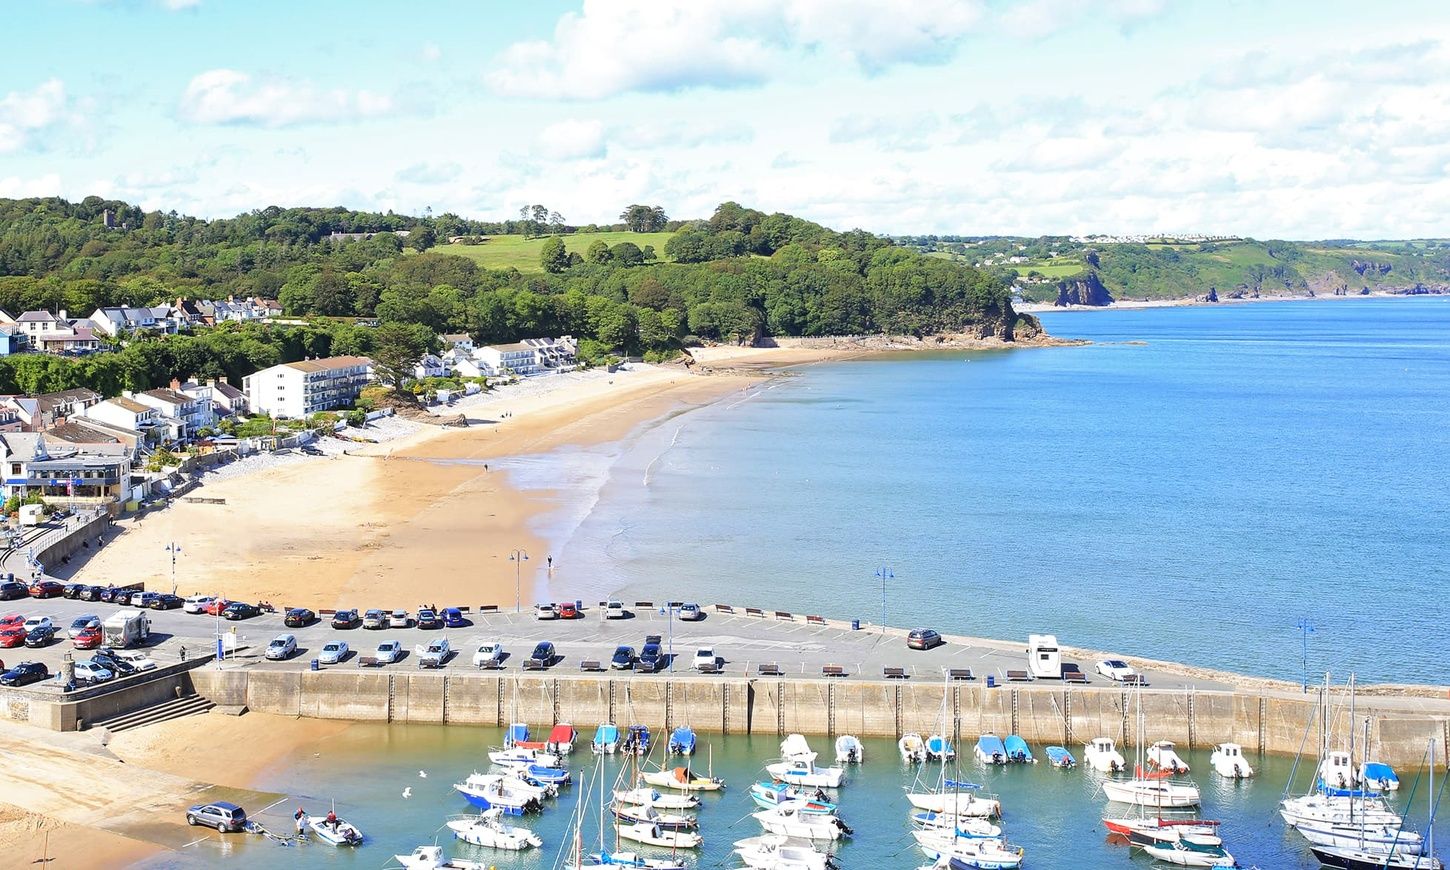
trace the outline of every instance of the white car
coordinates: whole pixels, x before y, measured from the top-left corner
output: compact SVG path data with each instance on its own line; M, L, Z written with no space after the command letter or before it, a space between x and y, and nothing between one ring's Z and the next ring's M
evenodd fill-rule
M201 614L205 609L216 598L210 595L193 595L184 599L183 606L183 611L192 614Z
M553 604L537 604L535 612L536 620L554 620L558 618L558 612Z
M697 670L703 665L713 666L718 663L718 658L714 652L713 648L701 648L696 650L693 659L692 667Z
M444 637L436 639L425 645L416 645L414 651L418 659L419 667L441 667L445 665L452 652L448 639Z
M279 661L284 660L295 654L297 648L295 636L288 634L283 634L275 638L269 643L264 652L265 659Z
M472 663L476 668L495 667L501 662L504 650L500 642L480 644L472 658Z
M403 656L403 645L398 641L386 641L378 645L375 652L375 658L381 663L395 663Z
M339 640L326 643L322 648L318 657L320 664L336 664L345 659L349 651L348 643Z
M28 633L34 629L43 627L48 628L52 627L52 620L48 617L33 617L26 620L23 625L23 629Z
M388 616L387 625L388 628L409 628L412 624L412 618L407 610L400 609L394 611Z
M614 600L606 602L604 610L604 619L624 619L627 614L622 601Z
M142 650L115 650L112 654L116 659L129 664L139 672L156 669L159 665Z
M74 666L75 681L80 684L95 684L105 682L114 678L114 673L100 664L88 661L75 661Z
M1133 680L1138 676L1136 670L1122 660L1113 659L1099 661L1096 665L1096 670L1098 674L1114 681L1121 682Z
M678 616L681 621L698 621L703 620L704 614L697 603L684 603L679 607Z

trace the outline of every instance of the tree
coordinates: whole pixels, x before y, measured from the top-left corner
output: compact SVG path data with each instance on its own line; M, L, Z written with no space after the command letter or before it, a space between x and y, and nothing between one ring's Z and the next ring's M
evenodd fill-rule
M563 217L558 211L552 211L549 216L549 226L552 233L560 234L564 231L565 222Z
M541 204L536 204L531 207L531 216L535 224L543 225L548 221L549 213L549 209L545 206Z
M626 267L631 267L641 265L645 258L640 248L631 242L625 241L617 244L610 248L610 256L612 260Z
M433 342L433 335L424 325L413 323L384 323L376 329L371 357L381 382L399 391L404 381L413 377L414 368Z
M419 225L411 230L407 238L407 244L419 253L427 250L436 244L436 234L432 227L427 225Z
M568 269L570 257L562 237L554 236L546 240L541 248L540 259L541 265L547 273L558 273Z
M619 218L631 232L655 232L663 230L668 221L667 215L662 207L633 204L624 209Z
M597 239L587 247L585 255L586 262L594 264L604 264L610 262L611 256L610 249L607 243L602 240Z

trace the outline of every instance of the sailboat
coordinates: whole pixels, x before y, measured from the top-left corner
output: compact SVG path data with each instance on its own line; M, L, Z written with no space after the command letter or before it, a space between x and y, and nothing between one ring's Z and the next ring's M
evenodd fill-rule
M751 870L831 870L836 866L828 854L817 851L810 840L773 834L767 834L759 837L747 838L735 842L733 851Z
M458 840L471 845L516 851L542 846L542 839L530 830L505 824L502 820L502 810L496 808L484 811L477 815L467 814L450 817L445 823Z
M1200 802L1200 793L1197 787L1191 783L1176 782L1170 779L1173 774L1171 770L1149 771L1145 768L1144 721L1140 687L1137 691L1137 720L1138 730L1134 776L1131 780L1104 780L1101 784L1102 791L1110 800L1123 803L1160 808L1195 808Z
M1434 809L1439 800L1434 791L1435 741L1432 738L1429 743L1429 793L1432 799L1427 841L1422 848L1403 849L1398 846L1399 831L1386 848L1382 843L1372 843L1363 836L1366 826L1365 818L1361 814L1360 823L1362 835L1359 843L1348 845L1315 845L1310 849L1323 866L1349 870L1397 870L1402 867L1417 870L1443 870L1444 865L1434 854ZM1365 719L1365 748L1367 761L1369 720ZM1367 796L1361 796L1361 802L1368 800Z
M568 850L569 860L564 865L567 870L584 870L588 868L627 868L631 870L688 870L688 865L675 858L647 858L633 852L619 850L616 835L616 848L612 851L605 847L604 786L601 763L597 762L590 783L577 806L575 816L572 822L573 833ZM583 849L583 814L588 806L593 787L598 787L599 829L599 851L585 855Z
M1319 713L1321 720L1320 760L1312 786L1307 794L1282 800L1279 813L1286 823L1298 829L1307 829L1321 836L1345 825L1398 830L1403 826L1403 818L1391 809L1378 793L1353 788L1354 776L1353 766L1354 728L1349 729L1349 751L1329 750L1329 674L1326 675ZM1356 680L1352 674L1350 680L1349 710L1350 722L1354 720Z

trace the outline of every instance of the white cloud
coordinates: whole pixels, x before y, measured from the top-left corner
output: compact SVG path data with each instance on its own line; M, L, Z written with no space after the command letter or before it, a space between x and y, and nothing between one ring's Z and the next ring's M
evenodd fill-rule
M274 78L256 78L247 73L229 69L214 69L199 74L193 78L180 99L179 112L184 119L203 124L250 124L273 128L311 123L356 120L396 113L398 107L391 96L366 89L322 89L308 82Z
M430 42L425 42L420 51L420 55L423 60L431 63L439 61L442 57L442 50L436 43Z
M755 131L749 124L734 122L691 124L679 122L630 125L611 129L609 135L612 145L647 149L668 148L690 148L747 143L754 139Z
M439 184L451 181L459 176L463 169L458 163L452 162L429 163L413 164L399 171L396 175L397 181L416 184Z
M201 0L160 0L161 5L169 11L180 11L197 8L201 5Z
M17 151L29 144L34 135L60 123L64 120L67 106L67 97L64 85L59 79L50 79L30 91L13 91L0 98L0 154Z
M543 129L536 138L534 153L552 160L571 160L603 157L608 152L604 124L597 120L580 120L570 119L553 123Z
M1089 17L1111 21L1126 27L1158 14L1163 8L1162 0L1029 0L1009 4L1002 9L998 21L1003 30L1012 35L1027 38L1041 38L1073 27Z
M0 177L0 198L20 198L58 195L62 189L61 177L53 172L38 177L26 178L16 176Z

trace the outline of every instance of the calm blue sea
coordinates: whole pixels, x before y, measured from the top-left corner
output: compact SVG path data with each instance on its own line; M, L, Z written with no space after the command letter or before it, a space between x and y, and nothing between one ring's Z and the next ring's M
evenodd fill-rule
M1302 676L1300 619L1312 622L1307 667L1379 681L1450 682L1444 649L1449 633L1450 297L1284 303L1047 314L1042 321L1053 335L1091 339L1091 346L906 356L810 366L740 396L649 425L624 444L514 464L523 486L568 487L566 501L544 530L556 541L554 593L729 601L877 621L882 613L881 567L890 568L885 604L887 621L1005 639L1049 631L1068 643L1294 679Z

